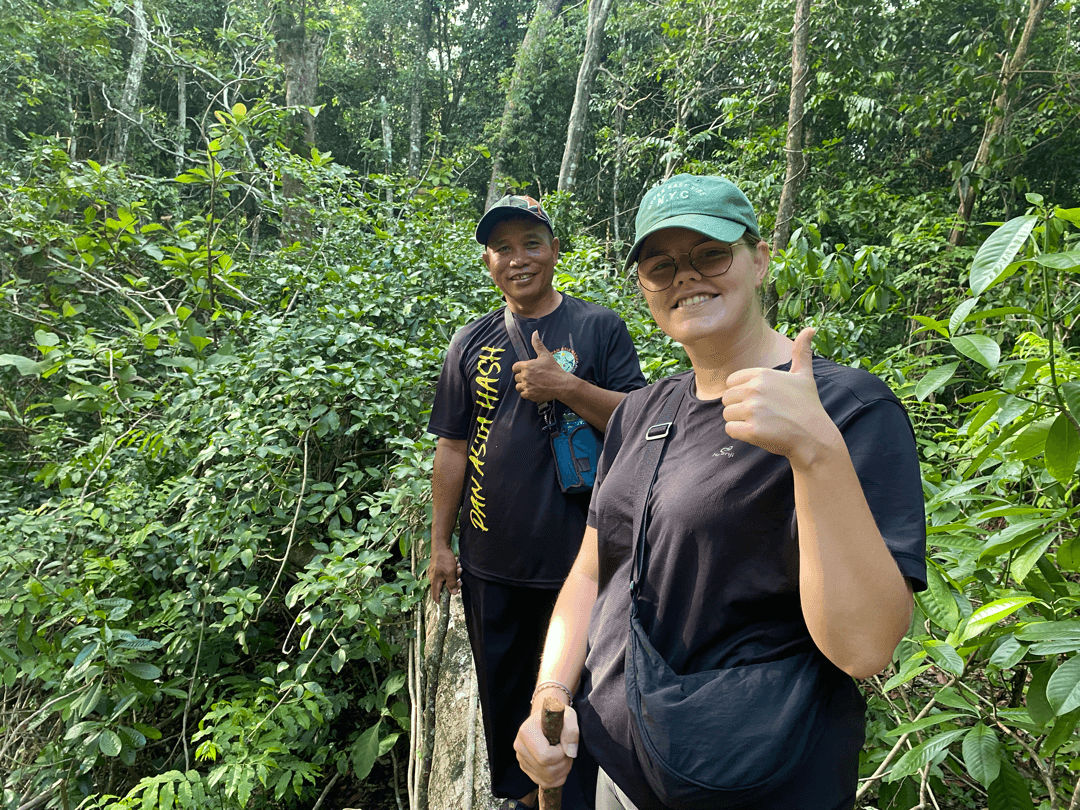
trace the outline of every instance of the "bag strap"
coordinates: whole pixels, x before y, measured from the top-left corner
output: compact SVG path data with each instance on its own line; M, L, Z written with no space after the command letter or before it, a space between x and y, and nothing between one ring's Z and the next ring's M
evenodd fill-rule
M532 359L526 348L522 333L508 305L504 309L504 324L518 360L523 362ZM537 408L544 430L550 432L554 431L557 427L554 415L553 403L549 401L542 403L538 403Z
M646 447L639 468L639 475L634 492L639 506L633 531L634 540L630 587L632 615L636 614L636 600L638 593L638 584L645 576L645 551L646 529L649 501L660 463L661 456L674 423L675 416L694 379L694 374L690 372L685 379L671 388L662 404L659 421L648 428L645 434Z
M506 330L509 336L515 352L519 361L527 361L531 358L525 346L524 339L519 327L514 318L508 305L504 307L504 322Z

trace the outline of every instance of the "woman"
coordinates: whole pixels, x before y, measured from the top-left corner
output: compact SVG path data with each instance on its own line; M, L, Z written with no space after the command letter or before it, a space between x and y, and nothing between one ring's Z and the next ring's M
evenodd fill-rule
M608 428L582 548L557 602L547 637L531 714L514 743L522 768L542 787L564 781L581 738L601 766L596 810L649 810L678 806L662 802L635 746L625 673L631 599L629 590L635 534L645 488L639 484L647 434L672 396L678 405L649 496L645 540L647 567L637 587L637 614L650 642L678 675L780 661L798 653L820 662L812 681L817 711L793 729L807 738L781 779L746 799L704 805L807 810L849 810L854 804L859 749L864 737L863 702L851 679L868 677L884 668L910 623L913 589L925 588L925 529L920 477L911 426L897 399L877 377L811 356L812 329L803 329L794 341L769 327L759 294L769 266L769 246L760 238L755 213L741 190L724 178L679 175L650 190L641 202L627 268L636 262L638 284L658 326L686 350L693 369L630 394L614 413ZM561 746L547 744L538 722L545 697L568 703L575 692L580 699L566 710ZM744 727L764 718L752 716L732 725L730 739L740 746ZM668 730L693 740L693 728Z

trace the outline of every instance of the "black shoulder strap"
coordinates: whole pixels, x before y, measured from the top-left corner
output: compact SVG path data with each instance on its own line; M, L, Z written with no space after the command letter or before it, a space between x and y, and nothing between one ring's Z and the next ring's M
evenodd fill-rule
M504 307L504 322L506 330L509 336L515 352L519 361L526 361L531 359L529 354L526 348L522 334L508 305Z
M695 376L691 372L685 379L671 387L662 405L659 421L648 428L645 435L646 448L639 469L639 474L634 493L638 507L633 528L634 552L630 579L631 613L636 615L637 584L645 575L645 546L648 505L663 451L672 428L677 411Z

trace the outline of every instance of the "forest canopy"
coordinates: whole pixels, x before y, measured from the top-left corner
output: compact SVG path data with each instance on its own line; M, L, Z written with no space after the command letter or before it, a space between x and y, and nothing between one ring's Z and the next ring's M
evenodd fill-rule
M543 197L563 246L555 286L618 310L628 324L650 382L685 366L683 351L658 333L621 267L642 192L679 171L735 178L755 205L774 254L767 303L781 332L817 326L816 352L880 375L905 402L917 433L927 510L929 589L917 596L914 623L884 675L860 683L869 703L859 808L1080 808L1080 510L1077 469L1080 460L1080 16L1072 0L831 0L591 0L522 0L211 3L204 0L0 0L0 588L0 767L3 808L417 808L423 804L424 599L433 440L424 431L442 355L456 328L499 305L471 232L487 201L510 190Z

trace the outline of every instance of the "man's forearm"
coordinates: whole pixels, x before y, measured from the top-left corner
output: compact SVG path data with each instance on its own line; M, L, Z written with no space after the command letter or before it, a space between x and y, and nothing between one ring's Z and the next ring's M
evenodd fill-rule
M432 530L431 534L432 550L450 547L450 539L453 533L461 503L467 462L466 441L440 438L436 449L432 479Z
M559 397L563 403L599 431L604 432L613 411L626 394L601 388L577 377L572 377L573 381Z

